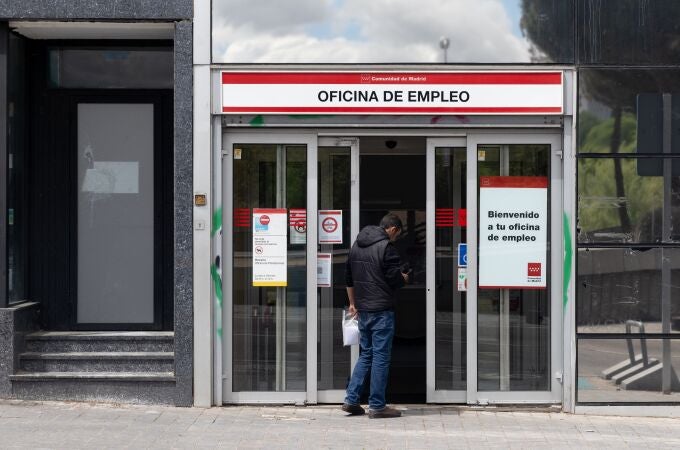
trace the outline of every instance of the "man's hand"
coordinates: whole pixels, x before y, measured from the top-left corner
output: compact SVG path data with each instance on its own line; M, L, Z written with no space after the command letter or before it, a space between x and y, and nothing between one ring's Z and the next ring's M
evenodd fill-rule
M350 305L348 309L348 312L352 315L350 316L355 317L358 315L358 311L356 309L354 305Z
M408 273L404 273L402 272L401 274L403 278L405 283L408 284L410 278Z

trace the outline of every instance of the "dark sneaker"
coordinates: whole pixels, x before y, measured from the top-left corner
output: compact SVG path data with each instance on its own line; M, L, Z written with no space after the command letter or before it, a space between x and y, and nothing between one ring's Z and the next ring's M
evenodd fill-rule
M399 417L402 415L401 411L390 407L386 407L380 410L373 410L369 409L369 419L388 418L394 418Z
M355 405L346 403L344 403L341 409L346 412L350 415L361 415L365 414L365 412L364 408L359 405Z

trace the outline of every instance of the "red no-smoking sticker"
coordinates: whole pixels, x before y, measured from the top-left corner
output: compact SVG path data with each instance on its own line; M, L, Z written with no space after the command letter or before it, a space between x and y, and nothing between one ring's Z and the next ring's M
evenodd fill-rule
M328 233L331 233L337 230L338 226L337 220L332 217L328 217L322 221L322 226L324 230Z
M324 244L341 244L343 239L342 232L342 210L319 210L319 243Z

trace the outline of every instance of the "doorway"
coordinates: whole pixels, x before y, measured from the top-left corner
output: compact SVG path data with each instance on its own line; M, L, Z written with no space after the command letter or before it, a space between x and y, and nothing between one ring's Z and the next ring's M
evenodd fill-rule
M403 259L413 268L413 283L398 291L395 334L387 396L391 403L558 403L560 398L561 337L560 278L561 190L560 136L554 133L467 133L461 137L435 137L380 134L357 137L319 137L315 134L269 133L227 133L223 168L225 293L222 390L225 403L280 402L340 403L359 352L358 346L343 347L341 319L347 301L344 268L351 245L362 226L377 224L387 212L400 216L405 228L395 244ZM508 199L529 199L527 210L538 211L542 218L536 246L521 245L512 250L488 247L486 223L489 180L511 190ZM259 261L253 244L261 207L268 213L286 215L279 252L287 258L286 274L269 271L276 284L256 284L254 264L271 268L274 260ZM490 262L509 261L530 246L533 250L529 275L526 261L518 276L522 283L495 284L487 281ZM329 215L337 220L332 236L321 225Z
M360 228L370 225L377 225L385 214L391 213L397 215L403 222L402 233L394 244L400 254L403 263L408 264L413 271L411 282L397 291L395 306L395 331L386 397L389 403L424 403L426 399L426 265L425 261L426 245L425 220L426 198L425 179L426 175L425 138L388 136L362 140L360 154L360 173L377 175L363 177L360 187Z

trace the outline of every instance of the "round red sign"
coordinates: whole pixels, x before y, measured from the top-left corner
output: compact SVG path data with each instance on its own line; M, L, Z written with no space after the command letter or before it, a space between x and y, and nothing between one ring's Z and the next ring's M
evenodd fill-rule
M329 218L325 218L322 222L322 227L325 232L330 233L331 233L337 230L338 225L337 220L331 217L327 217Z
M270 221L270 217L266 215L261 215L259 220L262 225L267 225Z

